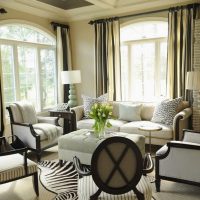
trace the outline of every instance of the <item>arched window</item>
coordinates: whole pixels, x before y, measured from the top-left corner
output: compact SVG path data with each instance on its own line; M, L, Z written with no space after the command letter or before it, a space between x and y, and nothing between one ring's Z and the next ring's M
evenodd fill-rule
M51 35L40 29L30 25L18 23L0 24L0 60L2 68L3 80L3 86L4 100L5 106L15 101L23 100L27 100L32 102L35 106L37 111L41 111L47 109L56 105L57 101L57 97L56 68L56 52L55 54L56 43L55 39Z
M122 26L120 32L121 38L121 51L122 73L122 100L147 101L151 101L156 99L161 96L166 96L167 67L167 43L168 27L168 23L164 21L142 21Z

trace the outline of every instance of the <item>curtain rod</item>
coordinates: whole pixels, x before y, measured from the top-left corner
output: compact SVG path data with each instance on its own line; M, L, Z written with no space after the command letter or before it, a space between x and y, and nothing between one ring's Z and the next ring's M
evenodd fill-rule
M56 27L66 28L69 29L69 25L57 23L55 22L51 22L51 26L52 25L55 31Z
M108 21L113 19L113 20L126 18L131 17L139 16L141 15L152 14L160 12L169 11L177 10L182 9L188 7L190 8L191 7L199 6L200 5L199 3L196 3L192 4L184 5L182 6L172 7L164 9L157 10L145 12L143 13L139 13L133 14L122 16L117 17L113 17L105 19L92 20L88 23L92 25L95 23L100 23L104 21Z

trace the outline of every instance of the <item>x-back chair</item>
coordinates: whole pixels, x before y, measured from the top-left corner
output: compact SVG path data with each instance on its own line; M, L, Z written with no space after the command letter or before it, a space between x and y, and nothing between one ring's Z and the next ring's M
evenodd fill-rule
M83 178L79 179L78 187L78 191L79 199L85 200L87 199L96 200L99 196L101 200L102 199L110 199L114 198L125 199L129 199L131 196L131 199L146 200L150 200L152 195L152 191L151 186L147 179L142 174L147 172L143 172L143 159L140 151L136 144L132 141L126 138L122 137L111 137L101 142L94 152L92 156L91 165L91 170L87 171L82 170L82 166L78 158L74 156L74 163L76 168L78 172Z

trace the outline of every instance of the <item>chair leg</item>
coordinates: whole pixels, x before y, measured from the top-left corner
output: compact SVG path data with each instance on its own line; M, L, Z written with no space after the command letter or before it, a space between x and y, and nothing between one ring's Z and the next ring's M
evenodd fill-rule
M38 181L38 173L35 173L32 178L33 178L33 184L34 190L37 196L39 196L39 192Z
M63 160L59 160L59 164L61 168L63 165Z
M37 157L37 162L40 162L41 160L41 151L36 153L38 154L36 155Z
M133 187L133 190L136 195L138 200L144 200L145 198L144 199L144 194L143 194L138 190L137 190L136 186L134 189Z
M90 196L90 200L97 200L98 198L98 197L102 191L99 189L98 188L97 192Z
M157 178L156 177L155 184L157 193L158 192L160 192L160 188L161 180Z

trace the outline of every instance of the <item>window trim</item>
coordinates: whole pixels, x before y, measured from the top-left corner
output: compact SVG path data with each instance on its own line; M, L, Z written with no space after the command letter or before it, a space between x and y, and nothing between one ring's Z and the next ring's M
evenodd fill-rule
M127 70L130 70L130 66L131 60L130 53L131 55L131 50L130 50L132 45L137 44L135 43L140 44L150 42L155 42L156 48L155 46L156 56L159 51L160 46L161 42L167 42L167 37L158 37L156 38L145 38L136 40L120 41L121 46L127 46L128 50L128 63L129 69ZM121 27L119 28L122 28L129 25L136 23L151 21L164 22L168 22L168 19L165 17L142 17L144 18L130 20L125 22L121 23ZM160 61L160 57L158 57L155 59L155 63L156 63L154 75L157 81L159 79L160 73L155 73L158 71L157 68L159 65ZM158 96L158 92L161 90L160 86L159 84L159 88L154 88L155 94L155 96ZM129 73L129 79L127 80L131 81L130 77L131 75L131 73ZM147 101L145 100L143 99L143 101ZM129 85L131 85L130 82Z
M56 38L55 34L54 34L47 29L37 24L33 23L23 20L16 20L10 19L8 20L4 20L0 21L0 26L5 26L11 24L19 24L23 25L43 34L47 38L55 41L55 44L44 44L31 42L5 39L0 38L0 44L3 45L8 45L12 46L13 50L13 56L14 72L15 79L14 88L17 91L19 91L19 85L18 74L19 76L18 70L19 68L18 63L19 65L18 58L18 54L17 50L18 46L32 47L36 49L37 64L36 69L38 75L36 83L36 88L40 88L41 84L41 77L40 68L41 64L40 57L40 52L42 49L53 50L55 51L55 66L56 66L57 63L56 54ZM39 103L38 107L39 111L36 112L40 113L43 113L50 109L46 109L42 108L41 89L37 94L37 98L36 98L38 105ZM54 72L55 74L55 82L57 85L57 71L56 67ZM16 95L16 99L19 99L19 93L16 92L15 95ZM58 91L56 86L56 95L58 98ZM0 56L0 62L1 60L1 54Z

